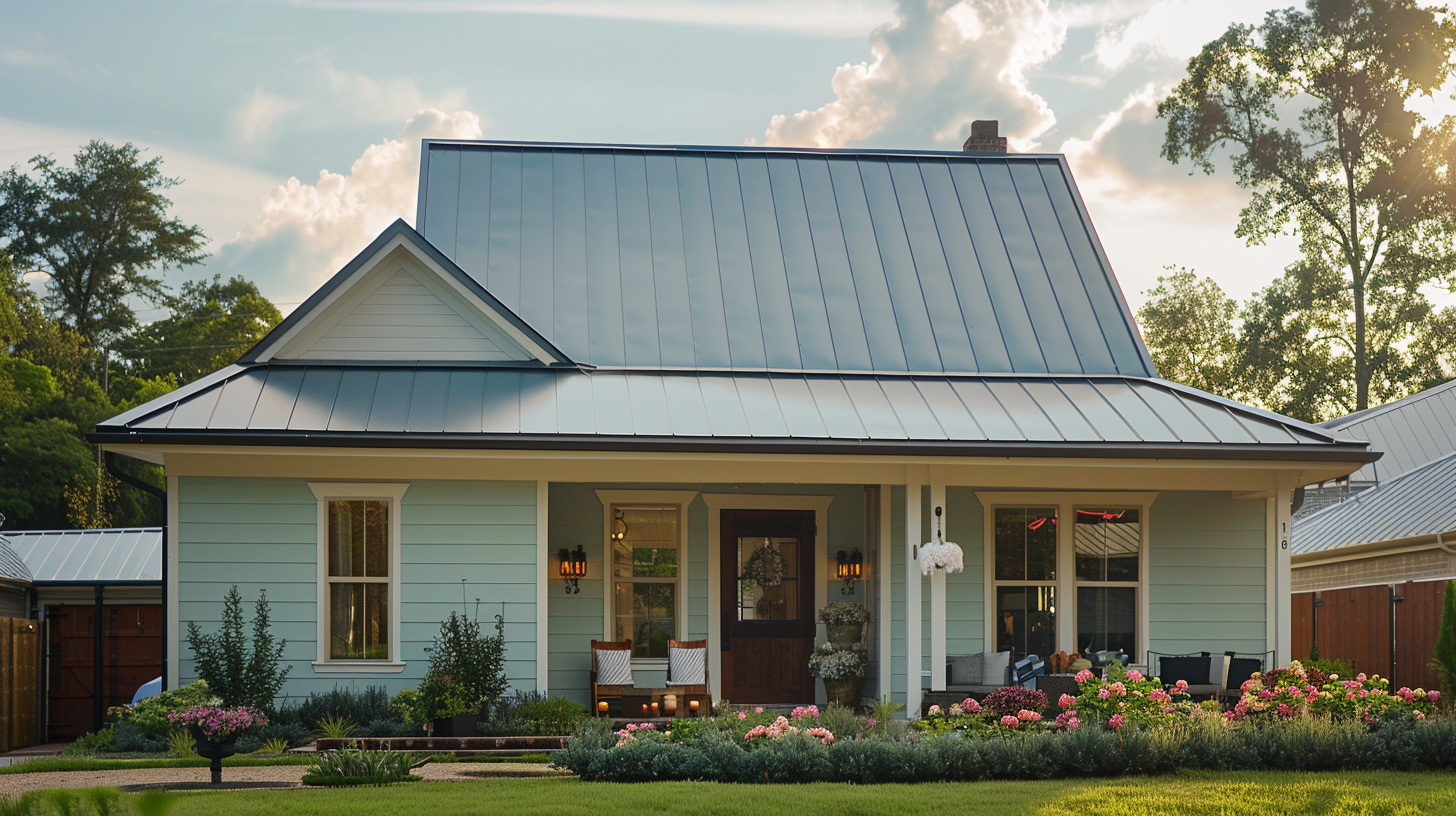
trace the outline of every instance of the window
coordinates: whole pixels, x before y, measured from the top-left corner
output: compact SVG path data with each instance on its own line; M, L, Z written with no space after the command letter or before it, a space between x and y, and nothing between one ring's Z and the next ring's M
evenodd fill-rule
M612 640L631 639L633 658L668 658L668 640L677 637L680 572L680 508L676 506L612 505L612 573L614 606Z
M1077 621L1077 647L1084 654L1105 650L1123 651L1131 656L1137 653L1137 610L1142 534L1141 514L1138 508L1076 508L1073 542L1076 564Z
M399 642L400 501L408 485L314 483L309 485L319 502L318 658L314 665L316 671L401 671L405 665L398 660Z
M1057 633L1056 624L1058 507L1027 507L1023 508L996 508L994 512L994 545L995 651L1012 651L1016 659L1029 653L1044 656L1056 652Z

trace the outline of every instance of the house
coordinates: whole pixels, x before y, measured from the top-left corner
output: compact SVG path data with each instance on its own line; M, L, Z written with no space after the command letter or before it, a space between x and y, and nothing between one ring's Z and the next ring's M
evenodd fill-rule
M28 688L29 709L38 709L28 738L12 740L17 745L75 737L100 728L106 708L128 702L138 687L162 674L162 528L114 528L110 529L36 531L6 531L0 535L0 616L24 620L33 639L24 649L23 674L12 685ZM19 603L7 603L7 587L15 587ZM0 660L0 673L8 667Z
M1373 448L1387 455L1349 477L1350 496L1297 519L1293 524L1291 569L1295 655L1304 655L1315 647L1321 656L1353 660L1357 669L1390 677L1401 686L1432 688L1440 681L1430 664L1443 607L1446 582L1456 577L1456 386L1453 381L1392 403L1326 423L1324 427L1370 440Z
M99 425L93 438L109 451L164 465L167 473L169 683L189 682L195 670L180 633L188 621L214 627L230 584L252 599L265 590L291 666L288 694L373 683L395 689L419 683L439 621L453 611L504 618L511 685L587 701L590 639L632 639L636 686L663 686L667 638L706 639L713 696L746 703L823 700L804 662L818 636L814 610L833 600L860 600L870 608L868 697L890 696L916 711L923 690L944 688L947 654L1124 648L1131 656L1210 650L1290 655L1288 528L1292 490L1341 477L1376 459L1363 442L1159 379L1061 155L425 141L415 230L397 221L234 365ZM945 538L964 548L964 571L921 579L918 547L935 537L938 508ZM773 586L742 578L766 559L782 563L784 580ZM864 565L860 578L838 579L839 553ZM562 556L586 574L562 579Z

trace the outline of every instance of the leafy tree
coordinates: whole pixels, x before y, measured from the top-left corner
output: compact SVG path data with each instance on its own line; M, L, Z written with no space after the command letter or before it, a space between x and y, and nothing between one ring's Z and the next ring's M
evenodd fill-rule
M1169 267L1170 275L1157 277L1157 286L1148 292L1148 299L1138 311L1137 316L1154 363L1161 377L1209 392L1232 397L1236 395L1234 359L1239 342L1233 321L1239 308L1211 278L1201 278L1189 269Z
M1270 12L1261 26L1234 25L1189 62L1188 75L1158 109L1167 126L1161 155L1175 163L1185 159L1211 174L1219 151L1230 148L1236 181L1252 193L1235 232L1253 245L1290 229L1300 236L1303 256L1254 310L1257 357L1263 361L1308 343L1317 348L1283 369L1273 366L1264 387L1282 393L1288 405L1309 397L1353 411L1402 392L1411 375L1410 337L1423 333L1433 313L1419 287L1431 283L1456 284L1456 187L1453 183L1456 120L1449 116L1431 124L1405 107L1407 101L1440 88L1452 73L1456 28L1441 10L1418 7L1413 0L1309 0L1306 11L1288 9ZM1298 127L1285 127L1278 116L1282 107L1298 110ZM1301 383L1308 375L1323 382Z
M170 300L171 316L140 328L123 342L122 355L129 360L132 372L143 377L175 373L185 384L232 363L283 319L279 310L259 292L255 284L236 276L225 283L217 275L210 281L183 283L179 296Z
M1456 692L1452 685L1456 678L1456 581L1447 581L1444 594L1443 611L1434 652L1434 659L1443 674L1444 688L1448 695Z
M74 425L64 419L50 417L27 420L5 428L0 438L0 512L4 512L13 527L21 529L60 529L69 527L63 491L79 474L95 474L95 455L93 449L78 434Z
M442 622L440 632L429 649L430 663L420 691L421 697L416 711L422 720L432 720L461 714L495 710L508 689L504 669L504 625L502 616L496 615L495 635L487 637L482 634L479 622L459 613L451 612L449 617Z
M240 592L234 584L225 596L223 612L218 632L204 635L195 622L188 622L188 641L195 658L198 676L229 706L244 705L270 712L291 666L280 667L287 640L275 642L271 633L271 621L265 592L261 593L256 603L252 629L251 650L245 636Z
M29 161L35 178L21 172L17 164L0 175L0 238L8 241L7 249L22 268L48 273L49 306L93 345L103 333L119 334L135 326L135 316L125 299L134 295L159 303L166 292L160 280L148 274L156 265L164 269L196 263L204 258L205 237L199 228L167 216L171 202L162 194L181 180L162 175L160 157L142 161L139 150L130 143L118 146L94 139L74 156L74 167L63 167L49 156L38 156Z

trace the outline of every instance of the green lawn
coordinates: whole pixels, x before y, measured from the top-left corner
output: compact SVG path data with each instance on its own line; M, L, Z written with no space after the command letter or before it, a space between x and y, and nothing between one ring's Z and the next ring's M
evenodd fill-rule
M821 784L798 786L759 786L669 782L632 785L549 779L415 785L380 788L286 792L260 791L185 794L180 800L174 816L196 816L288 813L292 816L364 816L405 813L456 814L572 814L599 816L665 813L737 816L876 814L943 816L948 813L1009 814L1035 813L1044 816L1122 816L1126 814L1208 814L1212 816L1271 816L1275 814L1456 814L1456 774L1349 773L1345 774L1248 773L1226 774L1194 772L1171 777L1037 782L948 783L864 786Z

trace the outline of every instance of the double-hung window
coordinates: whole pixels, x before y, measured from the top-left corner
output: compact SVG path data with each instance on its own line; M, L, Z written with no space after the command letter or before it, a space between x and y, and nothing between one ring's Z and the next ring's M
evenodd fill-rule
M398 671L403 665L399 660L399 534L399 505L406 485L374 485L310 484L319 502L319 653L315 668L320 671L351 669L357 670Z
M1075 509L1074 543L1076 563L1077 621L1077 646L1083 654L1106 650L1121 651L1133 656L1138 651L1137 612L1142 536L1141 511L1137 508L1092 507Z
M1013 507L994 508L994 650L1010 651L1018 658L1027 654L1047 655L1054 652L1057 639L1057 566L1058 506Z
M669 640L677 637L681 565L680 507L676 506L613 505L612 576L614 607L612 636L614 640L632 639L632 657L667 659Z

